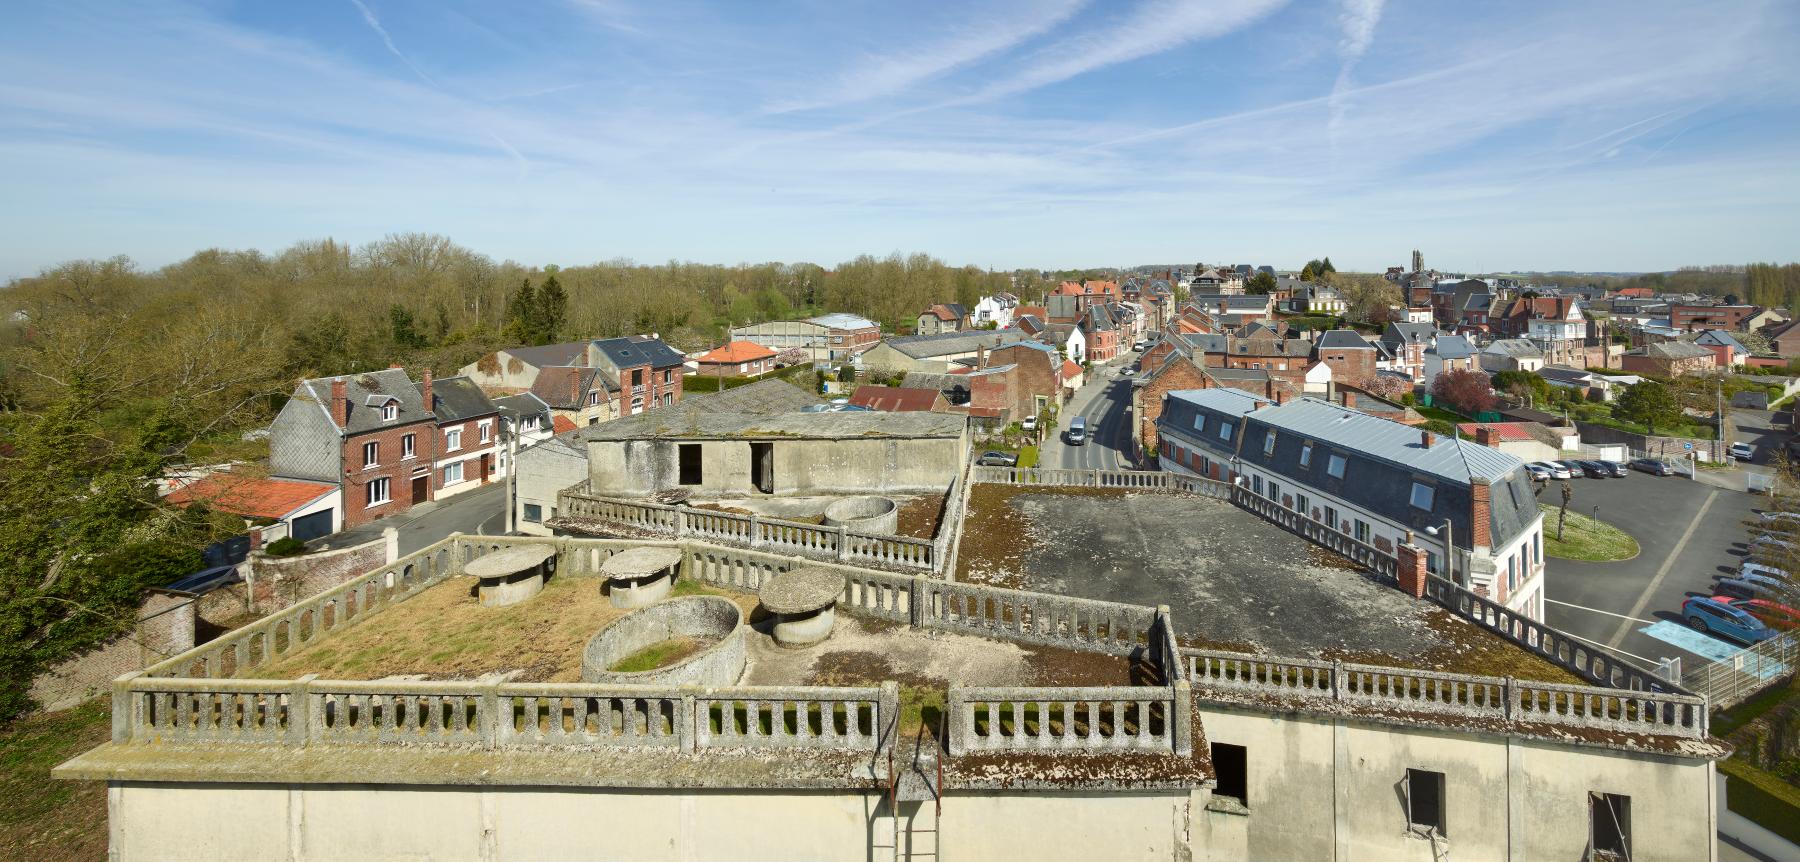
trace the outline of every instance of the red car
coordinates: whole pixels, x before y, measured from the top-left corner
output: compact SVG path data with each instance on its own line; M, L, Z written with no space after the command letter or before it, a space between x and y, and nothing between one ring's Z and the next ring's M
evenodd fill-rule
M1722 602L1749 614L1771 628L1783 631L1792 631L1800 628L1800 611L1786 605L1766 599L1730 598L1721 596L1715 597L1715 601Z

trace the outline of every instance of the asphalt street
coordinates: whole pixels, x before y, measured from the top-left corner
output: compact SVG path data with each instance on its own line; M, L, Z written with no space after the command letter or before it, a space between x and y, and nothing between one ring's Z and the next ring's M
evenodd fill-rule
M1569 634L1627 653L1651 668L1659 658L1680 657L1686 671L1708 659L1643 630L1662 620L1681 625L1680 606L1685 597L1711 594L1710 585L1716 577L1736 570L1745 556L1746 520L1761 508L1766 498L1681 477L1659 477L1634 471L1624 479L1569 479L1575 493L1569 510L1598 518L1626 530L1640 543L1640 555L1629 561L1594 563L1551 558L1547 560L1546 621ZM1560 501L1559 483L1552 482L1539 498L1553 505ZM1546 516L1545 533L1555 534L1555 512Z
M1070 469L1094 469L1113 470L1128 469L1132 463L1130 458L1132 429L1130 420L1131 388L1130 378L1120 372L1136 358L1136 353L1127 353L1106 364L1095 365L1088 373L1086 382L1063 409L1057 434L1045 442L1040 454L1040 465ZM1090 440L1084 445L1072 446L1066 443L1066 432L1070 421L1078 415L1087 422Z
M455 532L470 534L497 534L505 532L505 482L494 483L444 499L414 506L406 512L327 537L315 547L320 549L349 547L379 538L387 527L397 527L401 554L409 553L429 545Z

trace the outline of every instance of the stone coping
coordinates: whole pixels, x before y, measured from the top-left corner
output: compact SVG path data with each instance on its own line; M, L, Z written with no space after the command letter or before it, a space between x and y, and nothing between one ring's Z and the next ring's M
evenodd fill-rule
M683 556L682 550L678 548L653 546L640 546L625 550L611 556L601 564L600 573L607 578L633 578L659 574L679 565Z
M557 548L549 545L513 545L485 555L465 565L462 573L466 576L485 579L508 576L532 570L556 556Z
M844 589L843 574L817 567L805 567L778 574L762 585L758 593L759 599L769 611L779 614L797 614L817 611L832 604Z

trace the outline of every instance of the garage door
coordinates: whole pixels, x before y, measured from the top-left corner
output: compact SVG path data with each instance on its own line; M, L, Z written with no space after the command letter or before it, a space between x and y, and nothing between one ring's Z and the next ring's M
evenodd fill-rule
M330 534L332 530L333 510L327 510L313 513L294 519L291 523L291 536L302 542Z

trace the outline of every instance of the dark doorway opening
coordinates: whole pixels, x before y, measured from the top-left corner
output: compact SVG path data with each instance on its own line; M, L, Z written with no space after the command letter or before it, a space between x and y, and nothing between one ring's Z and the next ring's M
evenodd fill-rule
M751 442L750 446L751 452L751 475L752 483L759 492L769 494L774 493L773 463L773 445L769 442Z
M430 478L428 474L412 478L411 502L415 504L427 502L429 498L429 486Z
M699 485L703 482L702 459L702 444L679 444L678 449L679 475L678 480L680 485Z

